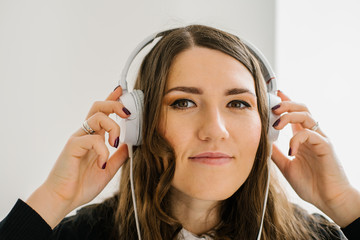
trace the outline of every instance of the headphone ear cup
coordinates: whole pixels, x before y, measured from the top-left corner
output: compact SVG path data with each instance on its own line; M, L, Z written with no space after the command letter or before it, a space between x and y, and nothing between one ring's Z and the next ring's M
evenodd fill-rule
M128 118L124 119L117 116L117 120L119 124L120 128L120 142L128 144L135 146L140 146L142 139L142 127L143 113L144 95L141 90L134 90L131 92L127 92L121 96L119 100L131 113L131 114Z
M271 93L268 93L269 111L269 117L268 136L268 140L272 142L276 141L278 138L280 130L276 130L273 126L273 125L280 117L280 115L277 115L273 113L271 109L275 106L281 102L281 99L277 96Z

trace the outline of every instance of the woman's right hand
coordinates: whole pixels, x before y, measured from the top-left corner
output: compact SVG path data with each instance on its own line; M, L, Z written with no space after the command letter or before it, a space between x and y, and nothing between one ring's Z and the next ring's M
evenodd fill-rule
M129 113L119 101L117 101L122 94L122 90L120 86L107 97L106 101L95 102L90 110L86 119L89 125L95 132L89 135L80 127L69 139L45 182L34 192L26 202L45 219L52 228L56 226L59 221L75 208L89 202L97 196L105 187L128 157L127 146L123 144L118 147L120 130L119 125L109 117L109 114L114 113L123 118L129 117L125 112ZM109 151L105 144L105 132L109 132L109 144L114 147L118 148L114 154L109 158Z

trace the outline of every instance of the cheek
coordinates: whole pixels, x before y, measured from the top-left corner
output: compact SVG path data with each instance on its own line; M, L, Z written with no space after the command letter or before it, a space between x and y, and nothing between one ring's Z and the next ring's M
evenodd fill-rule
M160 127L159 129L161 134L169 143L172 147L174 151L176 156L181 156L191 143L196 138L194 128L192 121L188 121L179 118L175 116L175 117L169 114L164 121L160 122Z
M232 124L226 125L229 130L229 138L225 140L222 144L218 146L220 150L232 153L235 157L234 161L227 165L218 167L210 166L204 166L200 164L195 164L189 161L183 153L190 149L202 148L204 143L197 142L195 136L189 137L189 133L184 129L174 128L171 135L168 135L168 139L171 143L176 153L176 166L175 173L172 184L175 188L188 195L197 199L208 200L223 200L228 198L236 192L247 179L253 166L261 135L261 122L259 116L255 115L242 121L231 121Z
M248 177L254 164L255 159L261 136L261 122L259 116L249 123L252 124L243 124L237 127L239 134L233 137L237 140L233 141L237 144L238 152L238 161L236 161L236 165L233 170L233 175L229 176L229 181L234 183L234 185L238 184L238 188L237 187L235 191L244 183Z
M238 123L235 122L232 126L231 124L231 129L235 130L232 134L234 141L237 145L239 149L239 153L242 154L250 155L255 157L256 152L259 145L260 140L261 136L261 129L262 129L260 116L256 115L248 119L248 121L245 121Z

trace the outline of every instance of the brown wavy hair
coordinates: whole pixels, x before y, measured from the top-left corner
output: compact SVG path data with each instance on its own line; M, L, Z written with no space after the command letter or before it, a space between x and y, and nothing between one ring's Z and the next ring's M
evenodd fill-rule
M218 50L233 57L244 65L252 75L255 82L258 110L261 120L262 132L253 167L246 181L231 197L219 203L220 221L214 230L209 233L214 239L256 239L259 229L265 193L268 169L267 158L269 154L270 144L267 139L268 121L268 112L266 92L266 88L259 63L246 46L238 37L215 28L199 25L192 25L176 29L165 32L159 41L146 56L142 63L136 80L135 89L141 89L144 93L144 112L142 133L143 137L142 144L134 149L134 163L133 170L135 191L142 239L147 240L163 240L175 239L183 225L171 214L169 195L176 166L173 148L158 132L158 127L161 114L161 107L170 67L174 58L180 53L195 46ZM262 239L317 239L314 228L309 226L310 214L304 219L300 209L290 204L276 181L276 177L271 176L269 195L265 215ZM129 175L129 160L122 167L117 210L115 216L115 229L116 239L127 240L133 240L138 239L134 217L134 210L132 202Z

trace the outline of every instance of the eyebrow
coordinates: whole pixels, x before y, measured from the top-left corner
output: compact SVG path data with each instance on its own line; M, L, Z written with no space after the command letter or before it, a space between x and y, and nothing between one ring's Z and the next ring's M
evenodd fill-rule
M180 86L169 89L168 91L166 91L165 95L173 91L180 91L193 94L203 94L203 91L200 89L195 87L191 87ZM242 88L233 88L225 91L225 96L241 94L248 93L256 97L256 94L249 90L250 89Z

